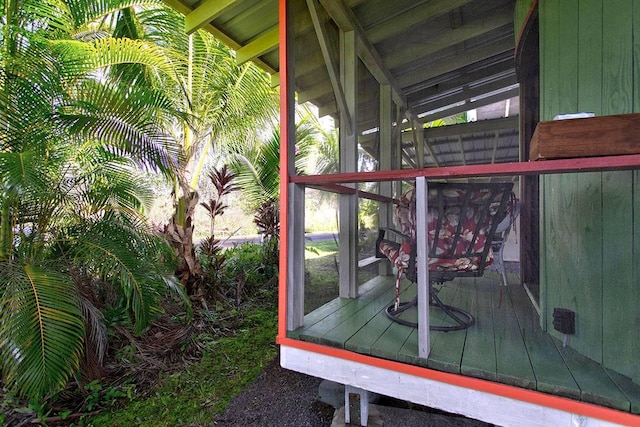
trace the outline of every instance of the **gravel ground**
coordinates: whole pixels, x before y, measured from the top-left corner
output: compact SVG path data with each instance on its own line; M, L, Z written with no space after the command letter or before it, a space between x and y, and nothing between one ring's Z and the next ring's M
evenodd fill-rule
M256 427L330 427L336 410L332 407L317 400L320 379L283 369L279 365L277 356L261 374L258 379L232 400L224 412L214 418L213 426ZM479 421L427 409L408 409L400 402L386 399L377 403L375 408L382 418L385 427L422 427L426 426L447 427L486 427L490 425Z

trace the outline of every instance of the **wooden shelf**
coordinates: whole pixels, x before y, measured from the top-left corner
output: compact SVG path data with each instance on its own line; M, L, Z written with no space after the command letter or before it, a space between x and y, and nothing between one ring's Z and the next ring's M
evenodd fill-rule
M530 148L530 160L539 160L620 155L640 154L640 114L623 114L606 116L539 122L532 137Z

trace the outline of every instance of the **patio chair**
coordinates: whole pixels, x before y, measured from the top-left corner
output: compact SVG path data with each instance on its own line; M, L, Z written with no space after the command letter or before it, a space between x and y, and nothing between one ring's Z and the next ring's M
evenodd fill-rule
M453 321L453 325L431 325L430 330L450 331L468 328L475 323L474 317L464 310L443 303L438 296L439 286L458 277L483 276L484 268L493 261L491 244L497 225L504 219L513 183L430 183L427 202L429 290L430 305L438 307ZM400 286L404 277L413 283L417 281L416 248L416 237L415 190L412 188L400 197L396 204L397 220L401 230L381 229L376 244L377 256L388 258L396 268L395 295L394 304L388 307L386 311L388 317L394 321L416 328L416 324L398 316L411 307L417 306L417 298L407 302L400 302ZM401 238L400 242L383 238L388 230Z

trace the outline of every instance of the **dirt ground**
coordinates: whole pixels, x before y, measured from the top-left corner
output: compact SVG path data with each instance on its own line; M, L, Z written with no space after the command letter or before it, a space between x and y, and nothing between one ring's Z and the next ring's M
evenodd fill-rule
M317 400L320 379L280 368L277 356L261 374L258 379L232 400L224 412L214 418L213 426L256 427L330 427L336 410L332 407ZM455 415L419 407L408 410L406 404L386 398L375 406L381 415L385 427L421 427L425 426L448 427L487 427L489 424Z
M316 399L321 380L281 368L277 356L266 368L255 382L250 385L240 394L233 399L223 413L214 418L213 426L276 427L317 427L330 426L334 413L334 407L320 402Z

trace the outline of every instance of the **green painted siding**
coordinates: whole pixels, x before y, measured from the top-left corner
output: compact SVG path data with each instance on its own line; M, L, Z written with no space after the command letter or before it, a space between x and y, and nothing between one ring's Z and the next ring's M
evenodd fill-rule
M640 364L636 362L640 353L640 307L639 303L640 257L640 195L638 172L617 172L556 175L541 177L541 303L545 317L541 323L551 330L553 307L569 308L576 312L576 334L568 341L574 349L611 369L640 381ZM551 120L556 114L587 111L602 115L640 112L640 2L632 0L541 0L539 4L540 28L540 98L541 120Z

